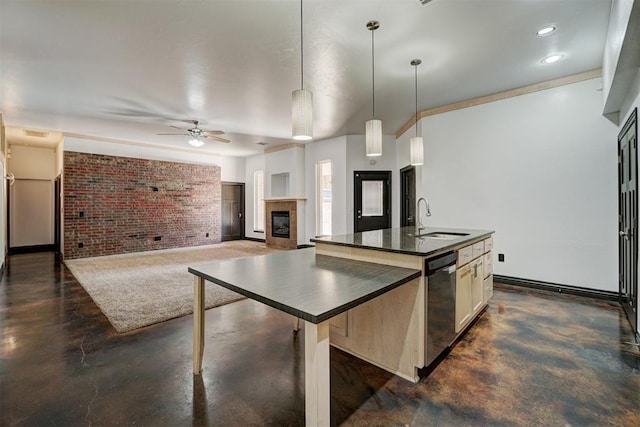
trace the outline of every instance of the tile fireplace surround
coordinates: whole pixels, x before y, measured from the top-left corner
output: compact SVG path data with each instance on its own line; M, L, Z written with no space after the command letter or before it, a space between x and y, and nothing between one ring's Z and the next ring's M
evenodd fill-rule
M304 220L299 214L301 213L298 207L300 203L304 202L304 199L286 198L279 199L265 199L266 228L265 233L265 242L268 247L283 249L298 249L298 222ZM289 238L272 236L273 223L272 223L272 211L289 211Z

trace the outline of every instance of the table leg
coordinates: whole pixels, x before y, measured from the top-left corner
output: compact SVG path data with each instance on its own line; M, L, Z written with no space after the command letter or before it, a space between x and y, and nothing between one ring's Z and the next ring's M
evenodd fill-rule
M204 279L197 276L195 276L194 285L194 294L193 317L194 321L193 334L193 373L197 375L201 373L204 345Z
M329 341L329 322L327 321L316 324L305 321L304 329L305 335L305 415L307 427L322 426L326 426L330 425L330 396Z

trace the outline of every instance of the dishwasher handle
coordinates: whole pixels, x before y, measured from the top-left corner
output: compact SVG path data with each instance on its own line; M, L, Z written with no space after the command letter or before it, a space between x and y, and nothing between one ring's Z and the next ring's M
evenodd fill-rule
M451 273L455 270L455 266L457 259L457 252L449 252L442 255L433 258L425 259L425 275L430 276L437 273L441 271L446 271ZM453 265L453 270L450 269Z

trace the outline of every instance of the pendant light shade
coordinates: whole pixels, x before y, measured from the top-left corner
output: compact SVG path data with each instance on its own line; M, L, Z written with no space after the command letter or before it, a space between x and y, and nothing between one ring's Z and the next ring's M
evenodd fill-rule
M372 119L365 122L366 140L366 155L370 157L381 156L382 152L382 121L377 119Z
M312 92L304 89L304 73L303 26L303 15L302 0L300 2L300 28L301 46L301 88L292 92L292 136L294 140L311 140L313 137L313 97Z
M366 155L370 157L382 155L382 121L378 119L375 119L375 65L374 42L374 31L380 27L380 23L377 21L369 21L365 26L371 31L372 39L372 78L372 119L368 120L365 125L365 133Z
M421 64L421 59L413 59L410 64L414 66L415 72L415 136L410 139L410 165L416 166L423 165L424 161L424 143L423 138L418 136L418 113L417 100L418 96L417 81L417 66Z
M304 89L300 89L292 92L292 123L293 139L298 140L311 140L313 131L313 116L312 112L313 98L312 92Z
M410 140L410 165L416 166L423 165L424 159L424 146L423 137L411 137Z

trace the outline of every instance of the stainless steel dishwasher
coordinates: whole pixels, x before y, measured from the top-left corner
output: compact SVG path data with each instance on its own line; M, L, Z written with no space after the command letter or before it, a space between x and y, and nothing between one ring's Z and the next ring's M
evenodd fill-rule
M425 273L427 277L427 324L425 366L430 364L455 340L456 276L456 266L457 256L456 252L450 252L433 258L425 260Z

